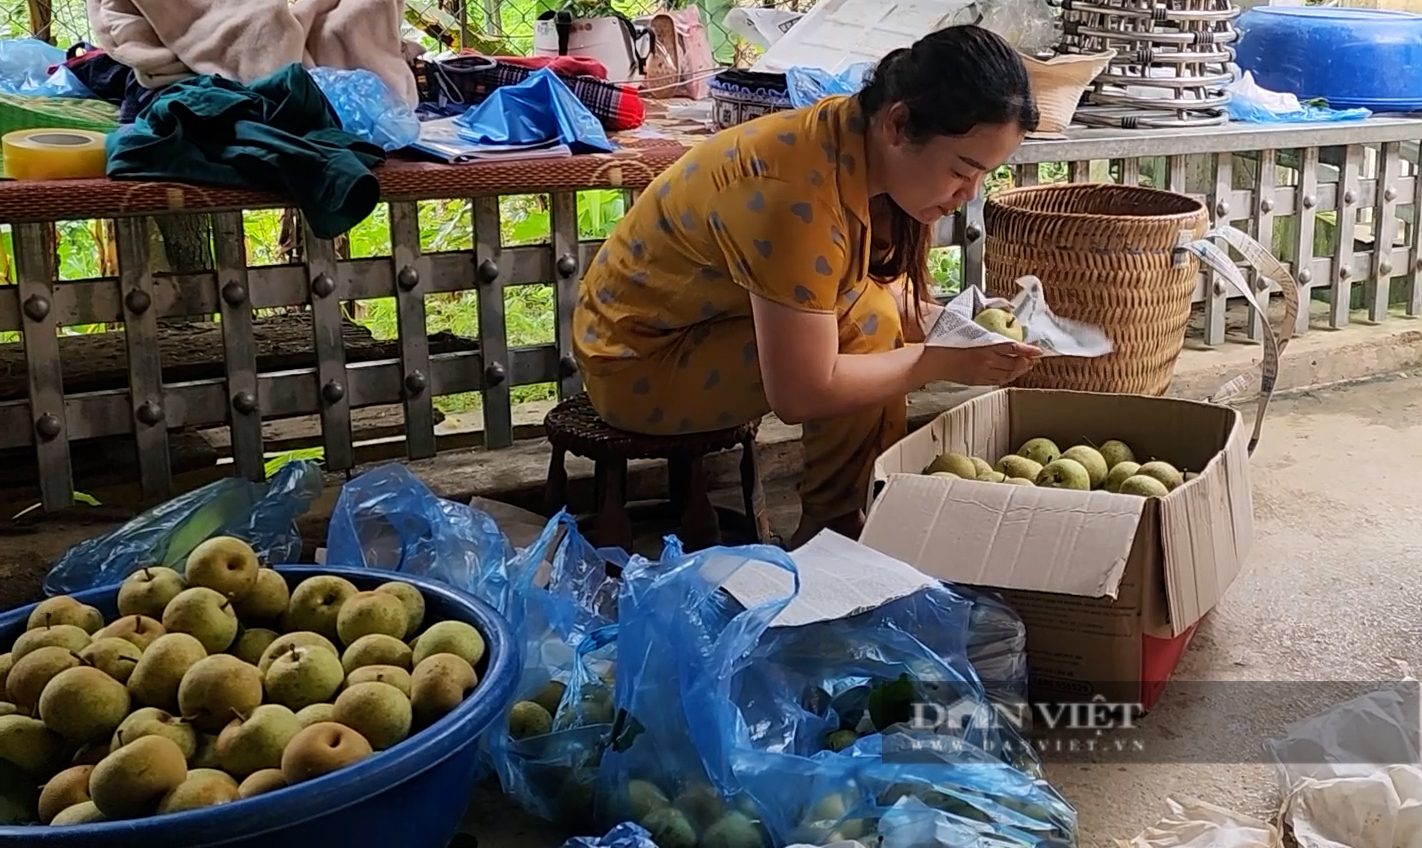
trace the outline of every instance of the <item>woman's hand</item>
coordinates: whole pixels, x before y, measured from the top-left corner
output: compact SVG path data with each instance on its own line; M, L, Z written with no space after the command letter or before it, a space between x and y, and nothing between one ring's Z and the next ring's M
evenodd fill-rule
M943 380L970 386L996 386L1010 383L1031 368L1042 355L1040 348L1025 344L1008 342L994 345L965 348L953 348L931 345L923 347L922 356L934 380Z

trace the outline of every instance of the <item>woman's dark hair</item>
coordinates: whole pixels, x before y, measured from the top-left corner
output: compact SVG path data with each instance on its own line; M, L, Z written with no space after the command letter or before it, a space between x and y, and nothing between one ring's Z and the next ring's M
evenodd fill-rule
M857 97L866 120L895 103L904 103L908 113L903 129L911 143L922 143L939 136L962 136L978 126L1015 124L1025 133L1036 129L1039 118L1025 64L1015 50L996 33L973 24L945 28L927 35L909 47L889 52L869 75ZM932 289L926 261L931 237L930 228L907 214L890 200L892 215L888 251L870 264L871 278L888 283L906 275L918 302L928 298Z

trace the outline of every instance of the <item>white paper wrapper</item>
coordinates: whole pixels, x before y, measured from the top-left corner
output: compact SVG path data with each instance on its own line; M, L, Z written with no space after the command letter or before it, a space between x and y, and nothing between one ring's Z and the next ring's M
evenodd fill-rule
M925 335L926 344L959 348L995 345L1013 340L985 329L974 321L974 316L986 308L995 307L1011 311L1025 331L1024 343L1035 345L1047 356L1097 357L1110 353L1114 347L1108 337L1097 327L1058 316L1047 306L1040 278L1028 276L1017 280L1020 291L1011 301L987 297L977 287L967 287L944 307Z

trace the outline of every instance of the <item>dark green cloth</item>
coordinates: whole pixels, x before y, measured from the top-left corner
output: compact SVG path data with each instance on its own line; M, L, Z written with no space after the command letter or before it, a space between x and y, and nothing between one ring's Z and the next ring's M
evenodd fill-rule
M109 135L107 142L107 173L110 178L176 182L276 192L291 196L317 237L333 238L362 221L377 207L380 185L370 170L385 160L384 150L341 130L339 119L310 75L297 63L246 86L217 76L203 76L177 83L163 90L139 115L134 124Z

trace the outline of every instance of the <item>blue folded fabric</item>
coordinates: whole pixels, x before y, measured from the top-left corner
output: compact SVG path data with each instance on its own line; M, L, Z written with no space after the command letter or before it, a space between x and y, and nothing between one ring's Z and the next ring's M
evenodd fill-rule
M609 152L616 148L607 137L601 124L552 70L542 67L522 82L496 88L484 102L466 111L454 120L462 138L471 143L489 145L533 145L557 142L567 145L574 153Z

